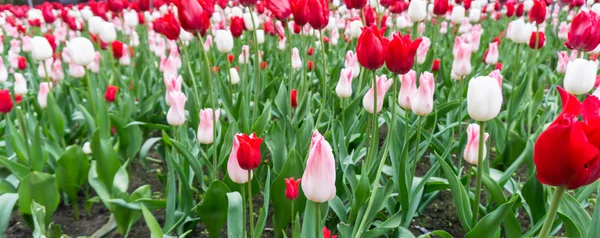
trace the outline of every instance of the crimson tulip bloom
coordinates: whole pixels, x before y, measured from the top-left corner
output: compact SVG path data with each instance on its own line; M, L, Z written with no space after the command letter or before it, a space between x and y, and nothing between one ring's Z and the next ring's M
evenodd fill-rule
M307 0L307 4L308 8L307 9L310 13L308 16L308 22L313 29L319 30L324 28L328 25L330 12L328 6L328 0Z
M247 6L252 6L257 4L258 0L239 0L239 3L243 5L244 6L249 7Z
M393 38L388 44L386 53L385 57L386 63L386 67L392 72L399 74L405 74L410 71L414 64L414 60L416 52L422 40L421 38L417 38L417 39L411 42L410 35L402 36L399 32L398 34L394 34Z
M245 29L245 25L243 19L243 18L235 16L233 17L231 17L230 24L230 30L232 34L233 37L238 38L240 37Z
M446 14L448 11L449 7L448 0L434 0L434 4L433 13L438 16L442 16Z
M371 70L375 70L379 68L384 65L385 59L385 45L384 40L379 30L376 25L373 25L369 27L364 27L361 34L358 39L356 50L357 57L360 64L364 67Z
M46 38L46 39L49 43L54 53L54 50L55 52L57 46L56 43L56 39L54 35L50 34L44 34L44 38Z
M111 44L113 56L115 59L119 59L123 56L123 52L124 44L121 42L117 40L118 41L115 41Z
M241 168L245 170L252 170L256 168L260 165L261 155L260 149L263 139L256 137L256 133L254 133L250 136L243 134L237 134L236 137L239 142L239 147L237 153L237 157L238 163Z
M505 5L506 7L506 16L510 18L511 17L515 15L515 3L511 2L510 2Z
M534 22L538 24L542 24L545 20L546 16L546 7L545 3L540 0L536 0L532 1L534 2L532 7L529 11L528 17L530 22Z
M107 0L108 9L113 12L118 13L120 13L125 7L126 9L127 0Z
M441 63L440 59L434 59L432 66L432 71L438 71L440 69L440 65Z
M377 20L377 17L374 9L368 6L364 8L364 17L366 26L370 26L376 24Z
M0 90L0 113L7 113L11 111L13 107L13 103L11 98L10 93L8 90L4 89L5 90Z
M18 69L21 70L25 70L27 66L27 62L25 57L23 56L19 56L18 59Z
M522 2L518 4L516 10L516 15L517 17L521 17L523 15L524 11L524 5Z
M600 18L597 14L592 11L582 11L575 16L572 22L569 30L568 37L567 41L565 42L565 46L570 49L574 49L588 51L593 51L600 42Z
M182 0L178 2L178 17L182 28L189 32L194 33L200 32L200 34L204 35L210 26L210 17L208 12L201 4L198 0Z
M44 18L44 21L49 24L54 22L56 20L56 16L53 14L53 10L51 5L49 4L44 4L41 9L43 18Z
M545 44L545 34L542 32L537 32L537 39L536 38L536 32L532 32L529 43L529 47L533 49L541 49ZM537 41L537 45L536 46L536 41Z
M119 89L117 86L109 85L108 85L104 96L105 100L109 102L114 102L116 98L116 95Z
M269 9L278 20L283 21L288 18L291 14L292 13L290 3L288 0L266 0L266 8Z
M309 0L290 0L291 8L294 19L294 22L299 26L304 26L308 21L309 15L312 14L307 6L307 1Z
M296 108L298 106L297 97L297 91L298 90L295 89L291 90L290 96L291 106L292 108Z
M349 10L350 9L361 9L365 7L367 3L367 0L343 0L343 2ZM391 5L391 0L390 3Z
M600 100L595 96L588 96L581 104L575 96L570 94L560 87L557 87L562 99L562 111L553 123L540 135L535 144L534 151L534 161L537 171L536 175L539 181L543 184L554 186L564 186L568 189L575 189L595 182L600 176L600 114L597 113L600 109ZM581 122L578 118L581 114L584 120Z
M287 199L291 200L295 200L298 196L298 185L300 184L301 180L300 178L295 180L293 177L289 177L291 178L285 178L286 188L285 195Z
M177 40L180 34L181 28L179 23L175 16L172 12L168 12L168 13L154 21L153 26L154 30L159 33L163 35L170 40Z

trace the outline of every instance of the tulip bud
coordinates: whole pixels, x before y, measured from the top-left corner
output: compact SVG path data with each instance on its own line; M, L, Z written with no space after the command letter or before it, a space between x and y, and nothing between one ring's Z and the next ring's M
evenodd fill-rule
M198 141L202 144L211 144L214 142L213 139L214 134L213 133L213 129L215 125L219 120L220 114L220 109L218 109L214 112L216 120L213 120L213 109L210 108L206 109L202 109L199 114L200 119L200 123L197 132L197 137Z
M50 89L49 87L49 83L47 82L43 82L41 83L40 84L40 88L38 94L38 98L37 96L38 103L42 109L46 108L47 104L47 97Z
M234 45L233 38L230 31L224 30L217 30L215 33L215 40L216 46L219 52L224 53L230 52L233 48Z
M260 149L263 139L256 137L256 133L254 133L250 136L243 134L237 134L236 137L239 142L239 147L237 153L237 160L240 167L245 170L252 170L256 168L260 165L261 159L261 154Z
M408 15L412 22L419 22L424 20L427 16L427 2L423 0L411 0L409 4L408 11Z
M104 42L109 44L116 40L117 36L116 30L115 29L115 25L111 22L103 22L100 29L99 33L100 39Z
M466 43L461 43L454 49L456 49L455 53L455 57L452 66L452 73L459 78L461 78L470 74L472 70L470 59L471 58L472 48Z
M499 114L502 104L503 99L501 87L496 79L488 76L480 76L470 80L468 88L467 98L468 112L471 118L477 121L487 121L493 119Z
M72 39L66 43L68 51L71 52L78 52L75 54L70 55L72 62L79 65L84 66L88 65L93 61L95 56L95 52L94 47L92 43L89 39L82 37L77 37Z
M19 73L14 73L14 76L13 74L15 81L13 86L13 90L15 94L16 95L25 95L27 92L27 82L24 77L23 74Z
M475 23L480 21L481 17L481 10L476 8L471 8L469 11L469 20L471 23Z
M259 29L254 33L256 33L256 37L258 45L259 44L263 44L265 40L265 35L264 30L260 29Z
M229 71L230 71L230 80L231 84L236 85L240 82L240 78L237 69L235 67L231 67Z
M301 185L304 194L308 200L319 203L328 201L334 198L336 193L336 189L335 184L336 176L335 161L331 146L317 130L315 130L312 136L306 168L302 177L302 181Z
M433 103L434 103L433 99L435 88L435 84L433 74L428 72L424 72L419 79L420 85L418 89L414 91L410 98L410 102L412 111L416 114L420 116L426 116L432 112L433 108Z
M545 36L543 32L532 32L529 42L529 47L533 49L541 49L545 44ZM537 46L536 44L537 42Z
M440 69L440 65L441 63L440 59L434 59L433 63L432 64L432 71L436 72Z
M451 18L452 23L456 24L460 24L462 23L464 18L465 18L465 9L463 6L459 5L458 5L454 7L453 6Z
M467 129L467 144L464 149L463 158L470 164L477 166L478 164L478 156L480 136L480 126L477 124L470 124ZM486 158L487 151L485 143L489 137L489 133L485 133L484 138L483 152L482 161Z
M410 101L411 95L412 95L417 91L416 82L416 73L414 70L410 70L407 74L399 75L401 81L401 85L400 92L398 98L398 102L401 107L407 110L411 109L411 99Z
M297 91L298 90L295 89L291 90L290 96L291 106L292 108L296 108L298 106L297 97Z
M565 74L564 83L565 90L570 93L576 95L581 95L589 92L593 88L596 78L597 65L594 61L590 61L578 58L568 63Z
M302 61L299 55L299 52L297 48L295 46L292 50L291 63L293 69L298 69L302 67Z
M363 106L366 111L370 113L378 113L382 110L383 102L385 95L391 86L393 82L392 80L388 80L386 76L384 75L378 77L375 85L368 90L363 99ZM377 95L374 95L374 87L377 87ZM377 103L375 106L375 96L377 96Z
M349 35L351 39L355 39L359 37L361 35L362 31L363 25L361 20L354 20L349 23Z
M167 114L167 121L170 125L175 126L182 126L185 121L185 108L184 110L186 100L187 100L186 96L181 92L173 92L169 94L171 98L170 97L171 106L168 111Z
M91 144L88 140L88 142L85 142L82 148L83 152L87 155L91 154L92 152L91 148Z
M290 200L295 200L298 196L298 185L300 184L301 180L302 179L298 179L296 180L292 177L288 178L285 178L284 180L286 184L286 188L285 193L286 198Z
M336 87L336 94L341 98L349 98L352 94L352 89L353 69L351 68L343 68L340 73L340 77L338 83Z
M370 27L364 28L362 33L359 38L356 48L357 57L360 64L364 67L370 70L375 70L379 68L384 64L385 60L385 55L383 42L383 38L379 30L375 24Z
M135 10L131 10L124 13L123 14L124 21L125 25L126 25L133 28L137 27L139 24L139 20L137 12Z
M484 63L491 65L495 64L498 62L499 54L498 48L498 44L497 42L493 42L489 44L489 48L488 49L484 55Z
M12 110L13 106L13 102L9 91L5 89L1 90L0 91L0 113L4 113L4 114L8 113Z
M116 95L119 89L117 86L109 85L106 90L104 97L107 102L114 102L116 97Z
M346 57L345 64L344 64L346 68L351 68L352 70L352 77L355 78L359 76L360 74L360 66L358 62L357 53L356 55L353 51L349 50L348 52L347 50Z
M53 51L51 46L47 39L43 37L35 36L32 40L32 55L35 60L39 61L43 61L52 57Z

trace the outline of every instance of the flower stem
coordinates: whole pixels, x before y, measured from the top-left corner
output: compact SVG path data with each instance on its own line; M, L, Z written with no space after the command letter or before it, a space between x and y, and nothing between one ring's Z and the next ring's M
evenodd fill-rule
M320 237L320 226L321 228L320 221L320 203L316 202L316 236L314 237Z
M372 129L371 133L369 133L370 138L371 136L371 141L368 155L367 160L367 167L369 171L369 166L371 161L372 161L371 157L376 158L377 156L377 149L378 138L375 138L376 131L378 130L377 125L378 127L378 122L377 93L377 84L376 71L372 69L373 91L373 110L371 124Z
M547 238L551 230L556 214L560 201L566 189L564 186L559 186L561 187L557 187L553 195L552 200L543 226L538 236L538 238Z
M324 109L324 105L326 104L326 95L328 90L327 85L327 80L326 75L327 77L327 71L326 56L324 43L323 38L323 31L320 32L321 51L323 66L323 71L322 84L321 86L323 91L322 92L322 97L321 106L318 117L317 118L317 123L314 125L318 128Z
M259 46L257 39L256 28L256 24L254 19L254 15L252 7L248 7L249 11L250 12L252 25L254 30L253 31L254 50L255 52L255 76L256 74L255 82L256 88L255 86L254 99L254 105L252 117L252 123L256 120L256 116L258 109L259 87L261 79L260 64L259 60L260 58L260 52L258 48Z
M519 64L519 59L521 44L517 44L514 64L512 70L514 72L512 76L511 88L511 92L507 106L507 108L506 127L505 144L508 144L509 136L509 131L512 119L512 113L513 109L511 105L512 105L513 101L513 96L515 93L517 78L518 70L516 70Z
M248 213L250 224L250 237L253 238L254 236L254 229L253 210L252 198L251 177L251 170L248 170L248 197L249 215Z
M422 125L422 116L418 116L418 122L417 134L415 150L415 156L414 161L412 165L412 170L411 174L414 175L416 171L417 164L420 159L419 154L420 141ZM408 186L409 190L412 185L412 181L414 177L415 176L409 176L410 180L409 184L408 182L409 188Z
M479 125L480 127L478 155L477 170L476 178L475 197L473 201L473 215L472 226L475 226L478 220L481 190L482 183L483 163L483 156L485 140L485 132L484 130L485 122L480 120Z
M215 113L216 115L215 99L212 84L212 75L210 66L210 62L207 54L204 48L204 42L201 35L198 33L198 38L200 41L201 46L199 47L204 57L207 75L208 88L210 97L212 112L212 117L214 121L213 132L213 147L214 145L213 154L213 180L219 179L218 172L217 154L216 143L217 145L216 138L216 126L217 122Z

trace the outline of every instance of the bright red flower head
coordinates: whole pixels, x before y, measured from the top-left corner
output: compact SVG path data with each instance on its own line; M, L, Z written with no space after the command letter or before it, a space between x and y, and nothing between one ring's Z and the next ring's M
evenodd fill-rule
M312 28L319 30L324 28L328 25L330 12L328 6L328 0L307 0L307 4L308 8L307 9L310 13L308 16L308 22Z
M438 71L440 69L440 65L441 63L440 59L434 59L432 66L432 71Z
M541 49L545 44L545 34L542 32L532 32L529 42L529 47L533 49ZM537 38L536 40L536 36L537 34ZM537 40L537 44L536 46L536 42Z
M298 90L295 89L291 90L290 96L291 106L292 108L296 108L298 106L297 97L297 91Z
M361 9L365 7L367 3L367 0L343 0L343 2L349 10L350 9Z
M448 0L434 0L434 4L433 13L438 16L442 16L446 14L448 11L449 7Z
M25 57L23 56L19 56L18 59L18 69L21 70L25 70L27 66L27 62Z
M117 40L111 44L113 56L116 59L120 59L123 55L124 51L123 53L124 44L121 42Z
M238 38L242 35L244 30L245 30L245 25L243 19L243 18L235 16L233 17L231 17L230 24L230 30L232 34L233 37Z
M105 100L109 102L114 102L116 98L117 93L119 89L117 86L109 85L108 85L104 96Z
M546 16L546 7L545 3L541 0L535 0L533 1L533 5L529 11L528 15L529 19L530 22L534 22L538 24L543 24L541 23L545 22Z
M290 3L288 0L266 0L266 8L269 9L278 20L282 21L288 18L291 14L292 13Z
M56 20L56 16L54 15L52 6L50 4L46 4L47 2L46 3L42 5L41 9L43 17L45 22L49 24L54 22Z
M199 0L180 0L178 3L178 17L182 28L189 32L194 33L200 32L200 34L204 35L210 26L210 16L211 12L203 6Z
M314 69L314 64L312 60L309 60L307 64L308 70L311 71Z
M557 118L538 138L535 144L534 151L534 161L537 171L536 175L539 181L544 184L554 186L564 186L568 189L575 189L595 182L600 176L600 100L595 96L588 96L581 104L575 96L570 94L558 86L562 101L562 111ZM579 115L583 115L583 122L578 119Z
M245 170L252 170L256 168L260 165L261 159L261 154L260 149L263 139L256 137L256 133L254 133L250 136L243 134L237 134L236 137L239 142L239 147L237 153L237 157L238 163L241 168Z
M116 13L120 13L128 4L127 0L107 0L107 5L109 10Z
M500 62L498 62L495 67L495 69L500 70L502 70L503 66L504 65Z
M373 25L369 27L364 27L361 34L358 39L356 50L357 57L360 64L364 67L371 70L375 70L379 68L384 65L385 59L385 44L384 39L376 25Z
M403 36L399 33L394 35L392 40L389 43L387 47L386 56L385 54L386 65L389 70L397 74L405 74L410 71L414 64L414 60L416 52L422 40L421 38L417 38L417 39L411 42L410 34Z
M13 103L11 98L10 93L8 90L4 89L5 90L0 90L0 113L7 113L11 111L13 107Z
M233 63L234 57L234 55L232 54L228 54L228 60L230 64Z
M565 42L565 46L570 49L574 49L588 51L593 51L600 42L600 18L597 14L592 11L582 11L575 16L572 22L569 30L568 37L567 41Z
M376 24L377 20L377 16L374 9L368 6L364 8L364 17L366 26L370 26Z
M506 3L506 15L507 17L511 17L515 15L515 3L513 2L508 2L510 3Z
M288 178L285 178L286 188L285 195L287 199L291 200L295 200L298 196L298 185L300 184L301 180L300 178L296 180L292 177Z
M323 227L323 238L337 238L337 235L332 235L330 230L328 229L326 228L328 227Z
M299 26L304 26L308 21L309 15L313 14L311 13L307 5L307 0L290 0L290 3L292 12L294 19L293 19L295 23Z
M244 6L252 6L257 4L258 0L239 0L239 3L243 5Z
M44 36L49 43L53 51L55 51L57 46L56 43L56 39L54 35L50 34L44 34Z
M181 29L178 21L175 17L175 15L171 12L169 12L162 17L155 20L153 24L153 27L155 31L163 35L170 40L177 40L180 34Z

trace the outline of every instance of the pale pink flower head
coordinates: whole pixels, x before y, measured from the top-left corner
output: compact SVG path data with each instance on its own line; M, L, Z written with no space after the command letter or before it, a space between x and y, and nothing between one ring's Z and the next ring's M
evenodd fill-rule
M38 92L38 98L37 96L38 103L42 109L46 108L47 104L47 97L50 89L49 84L48 82L44 82L40 83L40 88Z
M559 73L565 73L567 68L568 63L571 61L570 57L567 51L559 51L558 53L557 51L558 58L556 70Z
M416 53L417 63L419 64L423 64L425 61L426 60L428 51L431 45L431 42L429 38L422 36L424 37L421 37L422 40L418 48L417 49L417 55Z
M213 109L210 108L206 109L202 109L199 114L200 119L200 123L198 127L197 133L197 137L198 141L202 144L211 144L214 142L213 139L214 134L213 133L215 124L219 121L220 113L221 113L219 108L214 112L216 120L213 120Z
M498 42L491 42L489 45L489 47L487 52L485 55L484 62L489 65L494 65L498 62L499 56L498 46Z
M503 85L503 77L499 69L495 69L495 70L491 72L488 76L492 78L496 79L499 85L500 90L502 93Z
M185 121L185 109L184 109L187 98L186 97L182 92L171 92L170 97L171 105L167 113L167 121L170 125L175 126L181 126Z
M345 67L347 68L351 68L352 70L352 77L355 78L359 76L360 72L360 66L358 62L357 55L353 51L349 50L346 54Z
M62 27L58 27L54 30L53 34L56 40L60 42L65 42L67 38L68 32L68 28L65 26L60 26Z
M467 132L467 144L463 154L463 158L469 163L473 165L477 165L478 163L479 142L480 138L480 128L478 124L473 124L468 125ZM484 160L487 154L486 151L486 147L485 143L489 137L489 133L485 133L484 136L483 154L482 161Z
M14 53L15 54L19 54L21 51L21 41L17 39L12 39L10 42L11 48L10 46L10 51Z
M4 64L3 59L4 58L0 57L0 82L6 82L8 78L8 72L6 66Z
M82 66L77 64L71 63L69 65L69 75L75 78L83 78L85 75L85 68Z
M448 31L448 23L445 21L443 21L440 25L440 33L445 35Z
M64 79L64 72L62 67L62 63L59 58L58 60L57 58L52 65L52 69L50 73L50 78L51 78L55 81L60 81Z
M571 25L566 22L561 22L559 26L559 30L557 36L558 34L558 38L562 40L566 40L568 37L569 30Z
M68 47L64 47L62 50L61 54L62 58L62 60L66 63L71 63L71 57Z
M387 92L391 86L393 82L391 79L387 79L386 75L382 75L377 78L376 85L368 90L363 99L363 106L366 111L370 113L379 113L382 109L384 99ZM375 95L374 89L374 87L377 87L377 95ZM375 106L375 96L377 97L377 103Z
M206 39L204 43L204 49L205 51L209 51L213 43L213 40L212 35L208 35L207 34Z
M464 36L456 36L455 39L453 47L453 54L456 55L458 50L461 45L466 44L467 44L468 41L467 40Z
M432 112L434 100L433 100L435 89L435 84L433 74L429 72L424 72L419 79L420 84L417 90L413 92L410 100L411 106L412 111L416 114L420 116L427 116Z
M21 38L21 50L24 52L31 52L33 48L32 42L32 38L29 36L25 36ZM12 44L12 41L11 42Z
M119 60L119 64L125 66L127 66L131 64L131 57L130 52L128 48L130 47L125 44L123 44L123 55Z
M96 51L95 54L93 61L88 65L86 66L91 72L95 73L99 73L100 67L101 54L100 53Z
M401 81L401 85L400 92L398 98L398 102L401 107L405 109L411 109L411 102L410 98L413 93L417 91L416 82L416 73L414 70L410 70L407 74L401 75L399 76Z
M242 64L248 64L249 62L250 53L249 50L249 46L247 45L243 45L241 48L241 52L238 58L239 63Z
M51 70L52 64L52 58L50 58L43 61L40 61L38 65L37 73L40 78L45 78L47 74L48 71L48 74Z
M352 89L353 69L351 68L343 68L340 73L340 77L338 83L336 87L336 94L341 98L349 98L352 94Z
M299 51L295 46L292 50L291 63L293 69L300 69L302 66L302 61L299 54ZM241 55L240 56L241 58Z
M253 176L252 170L245 170L240 167L238 161L237 157L237 153L239 148L239 141L237 138L243 134L239 133L234 137L233 144L231 153L230 153L227 165L227 171L228 175L232 181L238 184L244 184L248 182L248 171L250 171L250 180Z
M470 74L472 69L471 66L470 57L471 59L472 48L469 44L465 43L461 43L456 49L456 53L454 55L454 60L452 66L452 71L455 75L459 77L463 77L468 75Z
M312 136L306 168L302 177L302 181L301 186L304 194L308 200L319 203L328 201L334 198L336 194L336 189L335 185L336 175L335 161L331 146L319 132L315 130Z
M172 78L177 76L178 74L177 63L175 59L176 58L162 56L160 65L159 70L162 71L165 78Z
M168 78L164 77L164 81L166 88L165 101L167 105L171 106L171 97L170 95L174 92L181 92L182 82L183 81L181 75L177 76L175 76Z
M483 34L483 30L480 24L477 24L470 29L470 32L468 41L472 48L472 52L475 52L479 50L480 44L481 35Z

